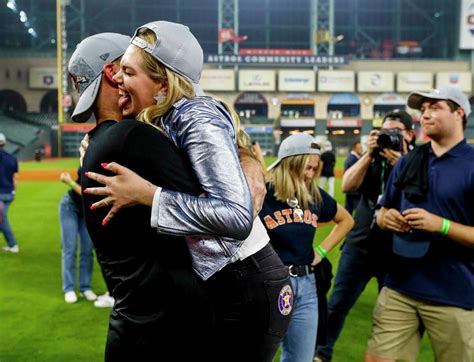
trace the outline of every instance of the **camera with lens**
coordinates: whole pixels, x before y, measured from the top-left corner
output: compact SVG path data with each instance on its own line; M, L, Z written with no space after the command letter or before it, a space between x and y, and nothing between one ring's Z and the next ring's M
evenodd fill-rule
M380 148L383 149L387 148L396 151L401 152L403 149L403 136L399 130L395 129L388 129L386 130L381 130L378 135L377 143Z

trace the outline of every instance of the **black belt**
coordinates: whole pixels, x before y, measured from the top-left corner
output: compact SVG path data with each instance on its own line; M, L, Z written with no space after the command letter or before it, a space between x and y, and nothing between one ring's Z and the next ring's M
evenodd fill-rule
M314 273L314 267L310 265L301 265L303 266L290 265L289 268L289 274L291 277L295 277L302 276L309 274Z

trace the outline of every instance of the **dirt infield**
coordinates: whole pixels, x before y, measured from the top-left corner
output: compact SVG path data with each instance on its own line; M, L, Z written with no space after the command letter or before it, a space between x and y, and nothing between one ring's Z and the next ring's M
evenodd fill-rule
M61 172L65 171L70 173L74 179L77 177L77 169L66 169L64 170L25 170L19 172L19 181L59 181L59 177ZM335 169L335 174L336 178L341 178L343 174L343 169Z
M59 179L61 172L69 172L74 180L77 176L77 169L64 169L62 170L24 170L19 172L19 181L59 181Z

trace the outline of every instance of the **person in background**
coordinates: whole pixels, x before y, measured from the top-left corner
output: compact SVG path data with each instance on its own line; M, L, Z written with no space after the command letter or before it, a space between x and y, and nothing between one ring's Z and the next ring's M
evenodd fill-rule
M317 288L314 269L350 230L354 221L348 212L324 191L318 188L315 181L320 155L319 146L309 134L299 133L288 137L281 143L277 160L268 168L267 181L267 193L259 217L265 225L272 245L284 264L288 266L294 293L294 306L288 330L283 340L281 361L312 361L318 329L318 303ZM334 222L335 226L327 237L314 250L313 239L319 223Z
M16 240L8 220L8 211L11 204L14 201L17 181L18 165L17 159L12 155L4 150L6 143L6 138L4 134L0 132L0 230L3 234L7 243L7 246L3 246L1 249L8 252L15 253L19 253L19 247Z
M343 327L346 317L372 277L376 278L380 290L389 266L392 233L381 230L376 224L374 220L377 202L383 192L392 168L403 154L407 153L414 145L415 138L412 126L413 122L412 118L407 112L400 110L395 110L385 115L381 130L371 130L368 140L368 152L362 155L356 163L345 172L342 183L343 192L361 191L361 198L354 215L355 224L344 242L334 282L334 286L328 302L328 330L326 343L318 343L315 354L318 361L331 361L334 347ZM402 151L398 151L388 148L382 149L378 144L379 132L396 132L401 140Z
M334 171L336 160L335 154L332 150L332 145L330 141L326 141L324 151L321 155L320 159L322 164L321 169L321 173L319 179L319 188L324 189L327 182L328 185L328 189L327 191L330 196L334 198L335 190L335 178Z
M350 154L347 158L344 163L344 173L353 165L358 161L363 153L362 144L358 141L352 145ZM353 192L348 192L344 194L346 194L345 207L348 212L352 215L357 205L360 200L361 194L359 190Z
M373 313L372 334L368 342L367 362L388 362L401 359L415 362L421 342L420 325L424 327L430 339L436 362L472 362L474 355L474 161L474 149L466 143L464 132L471 107L467 97L459 88L443 87L427 93L414 92L408 96L408 106L421 111L421 128L431 140L405 156L395 165L380 203L382 207L377 217L377 223L380 227L393 233L394 268L389 270ZM414 338L417 343L410 343Z
M75 182L67 171L60 174L60 180L65 184L71 188L63 197L59 206L59 218L61 230L62 272L62 288L65 300L69 304L77 302L78 298L75 291L76 287L76 264L78 244L78 236L79 238L79 291L84 298L89 301L95 301L97 298L96 294L91 290L91 284L93 265L93 245L87 230L83 211L80 182L81 174L81 170L79 167L78 172L78 177Z

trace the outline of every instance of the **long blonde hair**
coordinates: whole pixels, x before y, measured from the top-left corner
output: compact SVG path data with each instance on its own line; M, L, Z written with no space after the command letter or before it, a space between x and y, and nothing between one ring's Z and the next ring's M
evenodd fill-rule
M299 206L306 209L312 205L318 206L322 202L322 198L314 179L304 182L304 173L309 161L310 155L305 154L303 155L299 155L287 157L280 161L280 163L268 173L266 179L274 188L274 195L277 200L284 202L293 197L296 197L299 202Z
M193 99L196 95L192 82L183 76L171 70L165 66L149 53L141 49L142 60L144 68L148 76L152 79L158 81L162 81L167 80L168 84L168 89L166 97L162 103L150 106L141 111L137 118L138 120L155 125L157 125L158 118L168 112L172 105L182 98ZM240 119L233 107L221 100L219 100L230 114L237 134L237 143L239 147L247 147L250 143L250 138L246 132L241 128ZM151 29L147 29L138 36L148 43L153 45L157 40L156 35Z
M150 106L142 110L137 117L138 120L152 124L156 124L158 118L168 112L172 105L184 97L188 99L191 99L195 97L195 91L191 82L183 76L171 70L166 67L149 53L141 49L142 60L145 71L150 78L156 81L167 81L168 89L165 99L162 103ZM154 44L157 40L155 33L151 30L148 29L138 36L150 44Z

